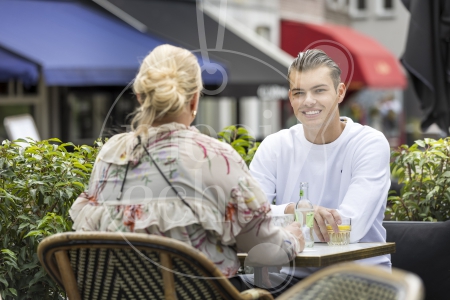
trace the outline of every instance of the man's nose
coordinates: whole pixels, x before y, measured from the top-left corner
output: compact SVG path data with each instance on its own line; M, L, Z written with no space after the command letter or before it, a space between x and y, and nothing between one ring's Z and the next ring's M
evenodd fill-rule
M314 98L313 97L312 93L308 93L310 92L306 93L306 97L304 103L305 106L313 106L316 102Z

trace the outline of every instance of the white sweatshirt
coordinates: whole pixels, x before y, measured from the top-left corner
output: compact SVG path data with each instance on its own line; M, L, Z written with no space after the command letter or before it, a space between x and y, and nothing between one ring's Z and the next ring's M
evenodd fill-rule
M386 242L386 232L382 224L386 207L387 196L390 185L390 150L388 142L382 133L370 127L355 123L350 118L340 117L347 120L347 124L338 139L331 143L323 145L314 144L305 139L303 126L299 124L266 137L259 147L250 166L251 173L258 182L270 201L276 198L276 205L272 205L273 214L283 214L287 204L297 202L299 198L300 182L309 182L309 199L313 204L337 210L341 216L350 217L352 222L350 243L365 242ZM362 260L363 263L390 265L390 255L385 255Z

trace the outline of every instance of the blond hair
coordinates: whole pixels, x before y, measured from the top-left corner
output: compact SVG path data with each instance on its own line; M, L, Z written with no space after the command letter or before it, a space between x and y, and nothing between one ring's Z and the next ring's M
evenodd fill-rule
M318 67L325 66L330 69L330 74L335 90L341 82L341 70L337 64L323 51L319 49L309 49L304 52L300 52L291 65L288 70L288 75L289 84L291 84L291 80L290 76L293 70L300 72L318 68Z
M166 116L175 116L181 112L184 105L190 101L194 94L202 90L201 70L196 57L192 53L185 49L166 44L158 46L146 56L134 81L133 88L135 94L139 96L141 105L135 112L134 116L131 123L132 129L139 131L151 125L156 121Z

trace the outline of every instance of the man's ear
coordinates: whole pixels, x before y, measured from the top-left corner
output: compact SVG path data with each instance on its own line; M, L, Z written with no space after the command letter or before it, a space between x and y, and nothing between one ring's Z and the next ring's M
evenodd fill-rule
M346 88L345 84L341 82L338 86L337 90L338 98L338 103L341 103L343 100L345 96L346 92Z

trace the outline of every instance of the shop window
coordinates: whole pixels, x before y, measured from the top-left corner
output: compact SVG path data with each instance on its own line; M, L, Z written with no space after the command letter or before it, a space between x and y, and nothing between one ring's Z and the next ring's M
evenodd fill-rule
M38 86L36 85L32 85L30 86L22 86L22 88L23 94L28 95L37 95L38 93Z
M6 117L18 115L27 114L33 115L33 105L2 105L0 109L0 140L2 141L10 138L8 138L6 130L4 126L4 118Z
M21 81L13 80L9 82L0 82L0 95L12 96L16 95L20 93L24 95L37 95L38 93L38 87L37 85L33 85L27 86L23 85Z
M125 132L130 130L131 114L137 106L137 102L132 93L124 93L117 101L117 97L121 94L120 88L110 87L100 91L88 88L84 89L80 88L69 91L67 96L66 109L62 117L63 129L63 138L75 144L86 144L91 145L98 137L110 137L115 134Z
M0 95L7 95L8 93L8 83L4 82L0 82Z

